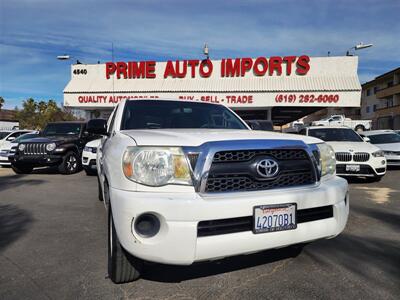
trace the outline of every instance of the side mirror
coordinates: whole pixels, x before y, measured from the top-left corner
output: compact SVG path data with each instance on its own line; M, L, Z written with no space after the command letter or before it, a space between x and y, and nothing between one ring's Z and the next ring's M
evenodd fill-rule
M107 135L107 121L103 119L93 119L87 122L87 132L91 134L106 135Z
M13 141L17 138L13 137L10 137L5 140L9 141Z
M363 137L363 140L366 142L370 142L370 138L366 137Z

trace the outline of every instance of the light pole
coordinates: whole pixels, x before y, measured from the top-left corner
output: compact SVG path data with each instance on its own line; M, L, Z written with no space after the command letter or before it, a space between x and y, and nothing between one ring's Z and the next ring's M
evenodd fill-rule
M57 58L59 60L69 60L74 57L69 55L63 54L65 55L58 55ZM82 64L77 58L76 63L77 64Z
M208 61L209 58L209 49L207 44L205 44L203 49L203 53L206 57Z
M347 50L346 55L347 56L352 56L352 54L350 54L350 52L353 48L355 51L360 50L371 47L374 45L372 44L363 44L362 42L354 46Z

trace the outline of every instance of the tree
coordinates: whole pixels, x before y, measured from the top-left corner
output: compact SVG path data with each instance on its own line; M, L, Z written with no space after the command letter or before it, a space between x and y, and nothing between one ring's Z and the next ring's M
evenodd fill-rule
M36 102L34 99L30 98L22 102L22 109L17 111L17 117L19 120L21 128L25 128L41 130L45 127L47 123L51 122L62 121L76 120L72 113L64 108L60 108L54 100L42 101Z
M5 102L4 98L0 96L0 110L1 110Z

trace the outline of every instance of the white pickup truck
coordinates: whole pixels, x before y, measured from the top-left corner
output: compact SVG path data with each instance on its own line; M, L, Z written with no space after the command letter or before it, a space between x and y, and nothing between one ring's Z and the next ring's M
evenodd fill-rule
M87 129L91 133L104 135L97 152L97 161L99 188L99 199L103 200L108 213L108 272L112 282L121 283L137 279L145 266L144 261L188 266L194 262L212 260L230 256L289 246L300 249L303 243L337 236L345 227L349 213L348 182L335 175L335 156L332 148L322 141L313 137L252 130L234 112L222 105L193 101L171 100L127 100L120 103L114 110L107 124L100 119L89 121Z
M343 115L331 115L330 117L322 119L321 120L312 122L312 126L346 126L353 129L357 131L361 131L370 130L371 128L372 121L370 120L353 120L349 118L347 118Z

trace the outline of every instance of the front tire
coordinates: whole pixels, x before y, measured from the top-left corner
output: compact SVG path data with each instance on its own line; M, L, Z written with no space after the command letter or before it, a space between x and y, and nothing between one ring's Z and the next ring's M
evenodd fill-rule
M119 241L115 228L111 209L111 205L109 205L108 214L108 272L109 278L116 284L129 282L137 280L140 276L143 264L143 261L132 256L123 249ZM105 184L105 189L108 188Z
M34 167L28 166L16 165L12 164L11 166L13 170L16 174L30 174L32 172L33 168Z
M66 175L77 173L80 169L81 165L80 164L80 160L78 156L75 152L71 151L68 151L63 158L61 163L58 168L60 173Z

